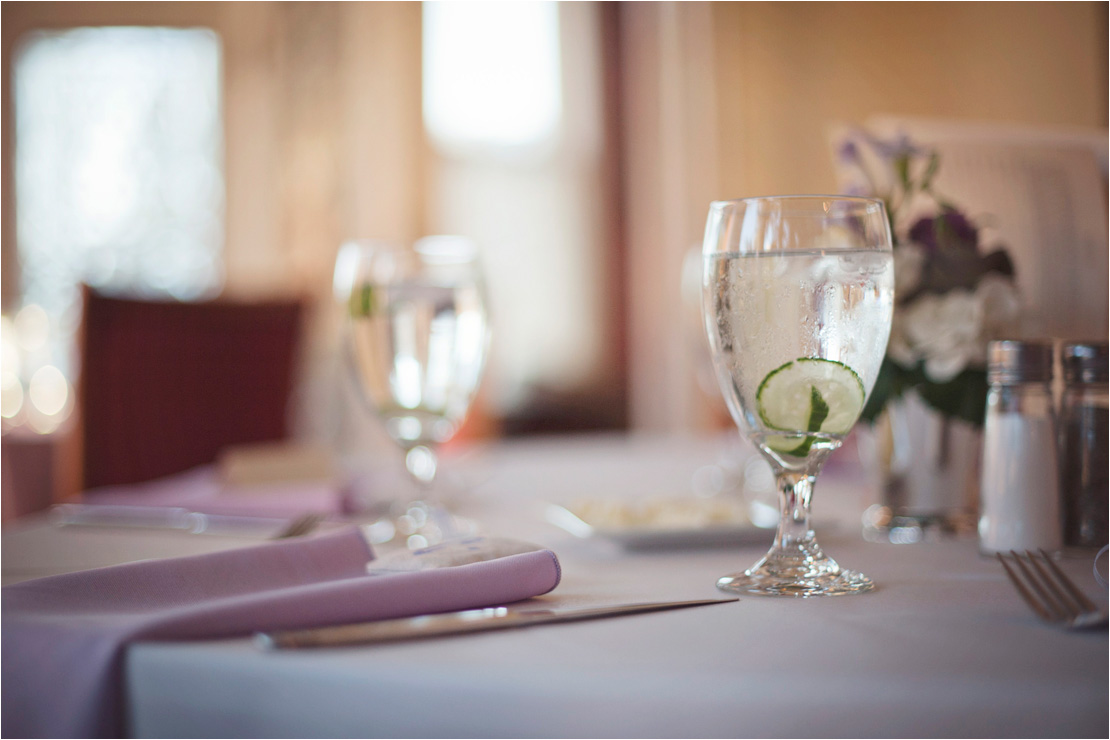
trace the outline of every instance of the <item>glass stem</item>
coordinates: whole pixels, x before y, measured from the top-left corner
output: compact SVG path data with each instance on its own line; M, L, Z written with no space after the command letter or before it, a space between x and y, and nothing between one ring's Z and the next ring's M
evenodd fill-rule
M419 489L425 493L429 491L436 475L438 464L437 456L431 447L424 445L418 445L406 451L405 460L406 469L417 484Z
M812 495L816 476L805 472L784 470L776 470L776 481L780 495L781 513L776 539L776 546L781 549L795 549L802 547L813 540L813 532L810 526L810 512Z
M418 445L407 451L405 458L406 467L416 484L418 500L413 502L414 508L420 509L427 522L435 525L440 530L439 538L451 538L459 533L452 517L433 490L433 486L438 468L438 457L433 447L425 445Z

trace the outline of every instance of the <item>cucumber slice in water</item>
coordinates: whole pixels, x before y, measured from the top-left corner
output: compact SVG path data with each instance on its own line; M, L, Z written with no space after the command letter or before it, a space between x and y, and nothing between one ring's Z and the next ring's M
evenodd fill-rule
M783 365L768 373L759 386L756 399L759 416L767 428L795 433L820 432L831 434L845 434L852 428L862 410L866 395L862 381L854 370L841 362L819 358L800 358ZM797 456L806 455L816 438L809 435L799 442L799 438L774 435L764 441L773 449Z

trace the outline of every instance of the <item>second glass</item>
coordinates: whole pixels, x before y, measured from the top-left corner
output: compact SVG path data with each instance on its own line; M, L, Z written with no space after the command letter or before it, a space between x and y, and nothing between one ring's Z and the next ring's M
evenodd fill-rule
M479 386L486 360L490 333L483 279L476 246L464 237L437 236L421 239L411 248L375 241L351 241L342 246L336 261L335 293L345 306L349 356L361 389L392 439L405 452L405 467L420 493L407 499L381 526L397 530L377 535L380 542L404 536L414 548L454 535L453 518L432 489L438 467L437 447L454 436L464 420Z

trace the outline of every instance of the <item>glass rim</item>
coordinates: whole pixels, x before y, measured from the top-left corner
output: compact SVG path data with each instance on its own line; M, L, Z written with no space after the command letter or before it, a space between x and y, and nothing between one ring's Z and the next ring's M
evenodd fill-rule
M759 202L821 200L854 203L885 207L885 202L880 197L836 194L826 194L815 193L807 194L767 195L745 197L730 199L720 199L711 201L710 208L715 209L743 204L754 204Z
M777 196L760 196L729 200L720 200L711 202L702 250L704 256L720 254L752 254L793 253L803 250L819 248L823 251L851 249L860 250L893 251L891 227L885 202L879 197L857 196L792 194ZM796 222L799 226L806 224L805 228L816 228L846 220L867 222L886 234L881 240L867 239L860 243L814 245L807 247L796 244L757 248L745 248L739 243L745 239L736 229L748 232L749 216L761 221L772 218L777 222Z

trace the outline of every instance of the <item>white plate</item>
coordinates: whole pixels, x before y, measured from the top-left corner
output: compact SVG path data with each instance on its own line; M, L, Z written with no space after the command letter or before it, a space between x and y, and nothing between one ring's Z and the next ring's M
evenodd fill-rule
M742 545L770 545L775 531L755 526L747 517L740 504L726 504L710 499L672 499L633 504L599 500L580 502L567 507L552 504L547 507L545 514L548 521L575 536L583 538L597 538L611 541L629 550L676 548L703 548Z

